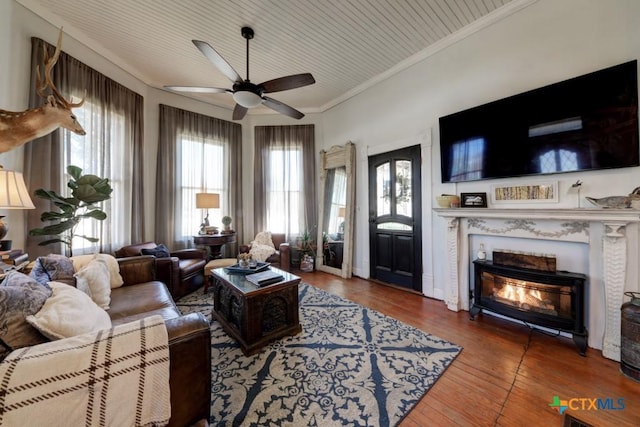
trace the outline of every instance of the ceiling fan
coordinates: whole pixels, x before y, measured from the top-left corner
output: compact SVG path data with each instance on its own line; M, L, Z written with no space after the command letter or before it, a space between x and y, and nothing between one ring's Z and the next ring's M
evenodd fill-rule
M233 120L241 120L246 114L249 108L253 108L262 104L280 113L296 119L304 117L303 113L281 102L267 96L263 94L289 90L313 84L315 80L310 73L291 75L274 79L258 84L252 83L249 79L249 40L254 37L254 30L249 27L242 27L241 33L246 40L246 62L247 78L243 79L225 59L212 47L204 41L192 40L195 46L228 78L234 83L232 89L209 87L179 86L163 86L167 89L180 92L203 93L231 93L236 103L233 113Z

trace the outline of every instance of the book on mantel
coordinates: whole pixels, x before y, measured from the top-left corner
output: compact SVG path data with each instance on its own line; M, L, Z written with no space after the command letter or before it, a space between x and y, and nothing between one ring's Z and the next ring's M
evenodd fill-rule
M250 281L260 287L280 282L284 279L284 276L275 272L271 270L267 270L265 271L256 273L245 276L246 280Z

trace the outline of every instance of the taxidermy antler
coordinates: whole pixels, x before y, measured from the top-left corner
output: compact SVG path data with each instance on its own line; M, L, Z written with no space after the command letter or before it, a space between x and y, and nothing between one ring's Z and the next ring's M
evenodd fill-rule
M67 101L59 92L52 81L51 72L59 57L63 32L61 27L55 52L53 56L49 57L47 47L44 48L44 83L41 78L39 68L36 69L36 90L38 95L47 101L43 106L19 112L0 110L0 153L9 151L27 142L50 133L60 126L80 135L85 135L86 133L70 109L79 107L83 104L86 96L78 103ZM48 87L52 93L48 97L45 92Z

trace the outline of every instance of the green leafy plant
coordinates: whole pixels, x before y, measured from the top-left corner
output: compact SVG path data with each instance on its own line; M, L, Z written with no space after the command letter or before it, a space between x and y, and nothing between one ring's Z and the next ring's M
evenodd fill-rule
M111 198L112 189L107 178L101 178L92 174L82 175L82 169L76 166L68 165L67 172L71 177L66 186L71 190L71 197L64 197L51 190L39 189L35 191L35 196L52 202L60 211L53 211L43 212L40 218L42 222L55 222L40 228L36 228L29 231L30 236L53 236L57 235L60 237L44 240L38 244L44 246L56 243L67 245L69 256L73 256L72 243L74 237L80 237L95 243L99 238L82 235L76 235L75 231L82 219L89 218L101 221L107 219L107 214L101 210L100 203Z
M229 227L232 221L232 218L229 216L223 216L221 220L222 224L224 225L226 229L229 229Z
M315 257L315 253L316 245L312 235L310 231L305 230L300 237L300 247L303 254Z

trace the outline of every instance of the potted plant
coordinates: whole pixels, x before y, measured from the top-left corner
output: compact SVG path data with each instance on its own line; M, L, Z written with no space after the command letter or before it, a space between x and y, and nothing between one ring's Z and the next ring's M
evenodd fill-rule
M100 207L100 203L111 198L112 189L107 178L101 178L92 174L82 175L82 169L76 166L68 165L67 172L71 177L66 186L71 190L71 197L64 197L51 190L38 189L34 192L35 196L52 202L60 211L43 212L40 219L44 222L54 222L41 228L36 228L29 231L30 236L50 236L59 235L59 237L45 240L39 243L40 246L45 246L50 244L59 243L66 245L69 256L73 256L72 244L74 237L80 237L92 242L98 242L99 238L75 234L75 230L82 219L91 218L102 221L108 216Z
M228 233L229 232L231 232L230 223L231 225L232 219L230 216L223 216L221 221L224 226L224 231Z
M314 267L315 247L311 233L306 229L300 237L300 248L302 255L300 263L300 270L307 272L313 271Z

